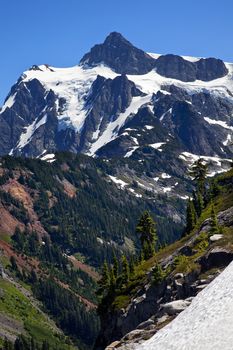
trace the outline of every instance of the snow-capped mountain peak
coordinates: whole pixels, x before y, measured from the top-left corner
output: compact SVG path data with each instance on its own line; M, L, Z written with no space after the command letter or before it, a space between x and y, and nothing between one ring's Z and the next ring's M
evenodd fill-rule
M0 154L22 154L28 156L38 156L45 152L49 154L61 150L86 153L93 156L116 157L123 157L141 161L148 157L159 163L164 158L187 162L179 156L184 152L200 156L223 158L227 159L232 157L233 109L233 65L213 58L206 59L172 55L149 54L135 47L119 33L111 33L102 44L94 46L78 65L68 68L58 68L47 65L33 66L22 74L19 80L12 88L1 110L0 117ZM152 147L160 143L161 147Z

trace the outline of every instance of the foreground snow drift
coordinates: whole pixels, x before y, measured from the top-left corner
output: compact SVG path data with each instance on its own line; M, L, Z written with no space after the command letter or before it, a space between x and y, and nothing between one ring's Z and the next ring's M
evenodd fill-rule
M195 297L192 303L187 309L177 316L177 318L157 333L152 338L136 348L136 350L212 350L233 350L233 332L232 328L233 322L233 261L214 281Z

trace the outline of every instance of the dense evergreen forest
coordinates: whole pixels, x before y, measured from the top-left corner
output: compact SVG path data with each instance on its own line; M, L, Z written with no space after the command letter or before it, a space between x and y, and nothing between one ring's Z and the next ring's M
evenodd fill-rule
M81 155L76 155L61 153L56 156L58 160L52 164L48 164L39 160L5 157L2 164L10 171L0 179L3 183L17 167L31 174L24 175L22 171L18 181L37 193L34 204L34 208L45 229L49 234L52 241L68 252L78 252L84 255L89 263L98 267L105 259L111 260L113 247L119 248L124 247L126 238L131 239L138 249L138 241L135 234L135 221L145 209L150 211L158 223L158 235L161 242L168 243L178 238L182 226L163 216L163 207L161 203L165 199L158 196L156 202L135 197L126 191L121 191L113 184L109 180L106 174L111 174L112 170L110 165L102 160L97 160ZM74 186L77 195L71 197L67 196L63 189L64 179ZM17 208L17 214L26 223L28 219L27 214L19 204ZM173 199L173 204L182 210L183 203ZM9 198L10 203L13 199Z

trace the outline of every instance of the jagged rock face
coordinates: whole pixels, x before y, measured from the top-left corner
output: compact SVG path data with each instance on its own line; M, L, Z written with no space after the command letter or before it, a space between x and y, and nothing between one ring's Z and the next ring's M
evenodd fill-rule
M133 82L129 81L126 75L121 75L112 80L98 76L95 82L93 83L91 93L88 98L86 104L92 106L85 121L80 146L81 150L85 150L93 138L93 133L98 132L98 136L100 136L106 128L108 124L116 120L118 115L124 112L130 104L133 97L144 95L135 85Z
M187 150L190 150L193 154L214 155L215 153L215 145L212 144L212 135L203 119L199 117L199 115L194 108L185 102L179 102L174 103L172 112L171 117L171 121L174 126L173 132L181 141Z
M219 78L224 77L227 73L228 72L226 67L222 60L213 58L210 58L206 59L200 59L200 60L196 62L197 70L197 79L199 80L206 81L210 81Z
M40 151L42 152L45 146L51 143L50 137L48 134L48 130L45 125L51 126L57 123L56 117L53 112L55 101L55 95L53 91L46 91L42 85L37 79L34 79L25 83L20 80L12 89L10 94L16 97L12 108L7 108L0 116L0 131L2 136L0 139L0 155L4 155L8 153L17 145L20 145L16 153L21 155L20 138L28 124L40 124L40 121L47 115L45 124L44 123L35 130L35 145L28 145L26 149L24 149L24 154L31 156L37 155Z
M81 60L81 63L90 66L97 65L103 63L111 68L115 71L120 74L143 74L147 73L152 70L155 66L155 60L143 51L135 47L120 34L115 32L113 32L108 36L103 44L97 45L92 48L90 52L85 55Z
M156 61L156 67L158 74L159 74L165 77L180 80L184 82L191 82L196 80L209 81L219 78L224 77L228 72L228 71L223 61L213 58L201 59L196 62L190 62L179 56L169 54L171 55L163 55L159 57Z
M156 62L156 67L158 74L159 74L168 78L171 78L181 80L185 82L191 81L195 81L196 79L196 66L191 62L187 61L181 57L176 55L163 55L158 58Z

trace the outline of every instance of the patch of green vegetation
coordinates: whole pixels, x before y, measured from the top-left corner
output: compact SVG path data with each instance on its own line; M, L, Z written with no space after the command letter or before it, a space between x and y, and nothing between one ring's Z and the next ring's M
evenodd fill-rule
M162 282L166 277L168 275L169 271L167 271L163 270L160 264L156 264L152 271L152 279L153 283L158 284Z
M9 282L0 278L0 288L2 291L2 295L0 299L0 312L4 313L12 318L22 322L26 331L27 331L28 335L33 337L36 341L40 343L45 339L52 347L64 350L70 350L74 349L74 347L67 345L63 336L56 335L52 326L43 314L33 306L29 299L25 296L15 286Z
M128 303L129 305L130 299L129 295L120 295L116 297L113 303L113 308L116 309L121 309L127 307Z
M195 239L193 246L193 250L198 252L200 253L205 252L209 245L209 237L208 233L204 232L200 233L202 234L197 235L199 236Z
M74 257L79 261L83 263L85 263L86 259L85 256L78 252L74 254Z
M4 268L8 267L10 262L8 258L6 256L2 255L0 255L0 263Z
M199 270L200 268L199 264L195 263L191 258L184 255L178 255L174 260L174 265L175 269L174 269L173 273L191 273L191 272Z
M0 232L0 240L1 240L7 243L11 243L11 238L9 234L2 232Z

